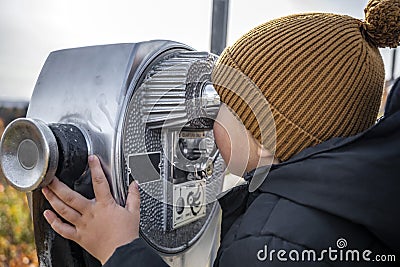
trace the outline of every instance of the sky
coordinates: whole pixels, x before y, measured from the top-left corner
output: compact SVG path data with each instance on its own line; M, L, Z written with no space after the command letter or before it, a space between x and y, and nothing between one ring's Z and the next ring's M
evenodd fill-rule
M166 39L181 42L201 51L210 51L212 0L113 0L0 0L0 100L29 100L41 69L49 53L56 50L75 47L115 43L137 42L155 39ZM326 12L350 15L362 19L367 0L230 0L227 45L232 44L242 35L254 27L269 20L286 15L307 12ZM392 50L384 49L382 53L389 77L391 66L391 56ZM400 67L396 73L400 76Z

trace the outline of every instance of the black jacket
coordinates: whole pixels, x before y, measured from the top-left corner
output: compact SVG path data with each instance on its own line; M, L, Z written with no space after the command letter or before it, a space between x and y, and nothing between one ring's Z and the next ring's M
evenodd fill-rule
M346 138L334 138L319 145L306 149L291 159L283 163L257 169L244 178L254 181L263 181L256 191L250 193L246 184L233 189L219 200L223 211L221 243L214 266L381 266L400 266L400 86L399 81L393 89L383 118L375 125L366 131L355 136ZM105 266L167 266L157 254L148 247L143 240L137 239L131 243L117 249ZM394 260L395 256L395 262L377 262L380 259Z

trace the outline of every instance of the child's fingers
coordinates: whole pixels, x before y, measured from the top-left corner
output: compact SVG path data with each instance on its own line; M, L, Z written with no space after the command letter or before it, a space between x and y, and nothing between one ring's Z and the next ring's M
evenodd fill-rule
M74 209L69 206L64 202L57 197L52 191L47 188L43 188L42 191L44 195L56 212L62 217L74 225L78 223L81 216L81 214Z
M52 182L48 185L48 188L62 201L77 211L82 214L89 207L91 202L87 199L77 192L71 189L66 185L62 182L60 181L56 178L54 178Z
M66 223L64 223L59 219L55 213L49 210L45 210L43 214L45 218L52 228L52 229L63 237L67 239L72 239L70 240L77 241L78 239L77 233L76 228Z
M89 165L91 173L94 192L95 193L96 201L101 202L105 202L105 203L109 202L114 201L114 200L111 194L109 185L102 168L99 160L97 156L93 155L89 156Z
M137 184L134 180L130 185L128 190L128 194L125 207L132 213L136 214L137 212L139 215L140 211L140 195Z

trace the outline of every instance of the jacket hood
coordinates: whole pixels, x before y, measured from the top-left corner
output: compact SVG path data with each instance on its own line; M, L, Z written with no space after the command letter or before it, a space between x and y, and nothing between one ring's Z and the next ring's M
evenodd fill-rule
M304 150L289 160L280 164L263 167L256 169L250 185L255 180L265 179L263 183L258 187L258 191L272 193L283 197L298 203L315 208L364 226L380 240L398 254L400 250L400 233L399 229L400 221L400 87L398 81L393 88L385 112L385 116L369 129L355 136L344 138L334 138L316 146Z

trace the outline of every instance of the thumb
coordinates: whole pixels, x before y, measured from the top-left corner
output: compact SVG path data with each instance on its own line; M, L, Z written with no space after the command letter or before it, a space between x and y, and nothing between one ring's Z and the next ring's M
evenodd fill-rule
M97 156L93 155L90 155L88 159L92 178L93 187L96 199L96 201L105 202L110 201L114 201L114 200L111 194L109 185L102 168L99 160Z
M140 194L138 189L138 185L134 180L130 185L128 190L128 194L125 207L128 211L134 214L139 215L140 213Z

